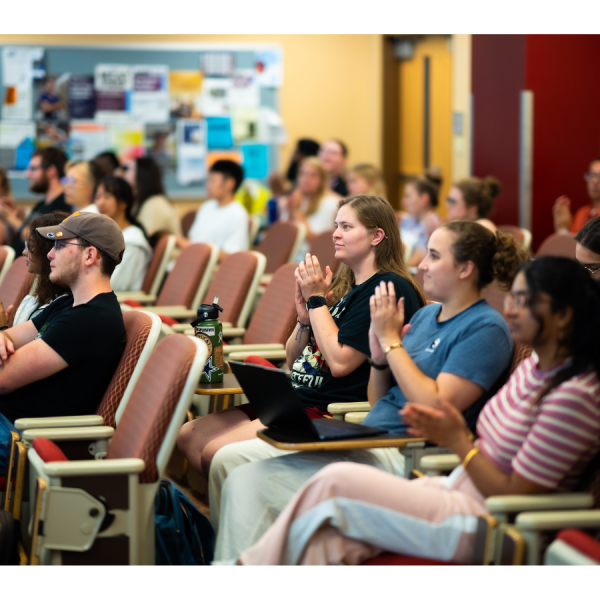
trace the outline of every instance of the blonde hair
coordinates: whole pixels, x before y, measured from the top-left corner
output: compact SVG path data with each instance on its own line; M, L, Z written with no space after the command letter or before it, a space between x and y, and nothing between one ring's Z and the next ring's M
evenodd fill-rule
M72 160L66 163L65 168L65 173L72 169L76 169L81 172L88 182L95 187L96 183L96 177L92 169L90 161Z
M371 164L363 163L356 165L349 169L349 172L353 173L360 178L365 180L369 185L369 194L376 196L385 197L387 196L386 187L381 171Z
M419 299L421 306L425 305L425 297L410 273L403 259L402 244L395 214L389 202L380 196L361 194L340 200L338 210L345 205L349 205L354 211L358 220L369 232L373 232L378 228L382 229L386 237L375 247L375 267L378 273L393 272L407 281L412 285ZM329 290L333 292L333 296L330 305L334 304L351 290L351 286L355 283L354 273L350 267L343 264Z
M317 170L321 179L321 185L318 190L316 195L310 200L308 208L305 214L306 218L317 212L323 199L327 193L329 187L328 184L328 176L321 161L316 157L307 157L300 162L298 169L298 177L303 166L307 165L314 166Z

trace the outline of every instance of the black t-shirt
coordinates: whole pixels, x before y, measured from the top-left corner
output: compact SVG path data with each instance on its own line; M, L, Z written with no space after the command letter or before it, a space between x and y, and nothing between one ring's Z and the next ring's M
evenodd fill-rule
M97 295L87 303L73 307L73 297L69 295L57 299L32 320L39 333L36 338L41 338L68 363L68 367L46 378L31 383L8 394L0 396L0 412L12 422L19 418L78 415L95 413L121 358L125 344L125 329L121 310L114 291Z
M291 371L290 378L297 394L307 407L316 407L326 412L328 404L335 402L348 402L365 401L370 368L366 361L351 373L343 377L336 378L332 376L311 330L310 339L301 356L295 361ZM394 273L376 274L365 282L356 286L333 306L328 308L339 330L338 335L339 343L349 346L369 356L368 332L370 325L370 312L369 299L373 295L375 287L382 281L392 281L395 287L397 298L405 297L405 323L409 322L413 315L420 307L419 299L415 290L409 282Z
M31 211L25 220L24 226L29 224L34 219L43 214L47 214L54 211L71 213L71 207L66 203L64 193L62 193L47 204L44 199L37 203ZM17 256L21 256L24 249L25 244L19 233L13 241L12 246Z

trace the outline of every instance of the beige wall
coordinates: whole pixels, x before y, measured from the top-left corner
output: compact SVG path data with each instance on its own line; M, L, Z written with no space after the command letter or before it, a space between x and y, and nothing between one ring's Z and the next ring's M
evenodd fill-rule
M86 45L132 43L156 44L163 43L274 43L282 45L284 60L284 84L280 94L280 110L289 134L289 143L282 147L281 166L286 166L296 139L310 136L320 141L334 136L346 142L350 150L350 163L371 162L379 165L381 158L382 80L382 43L380 35L134 35L130 36L104 35L0 35L0 44L73 45Z

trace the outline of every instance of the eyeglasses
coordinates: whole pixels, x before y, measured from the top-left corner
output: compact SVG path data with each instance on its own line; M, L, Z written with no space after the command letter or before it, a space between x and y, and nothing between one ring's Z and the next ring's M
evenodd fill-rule
M41 165L37 165L31 166L32 165L28 166L26 170L28 172L35 171L45 168Z
M504 312L516 311L520 310L529 306L531 299L529 292L524 291L514 292L510 291L504 298Z
M64 176L66 177L61 178L60 183L66 186L71 186L76 184L76 180L74 178Z
M83 247L88 247L84 244L80 244L75 242L69 242L62 240L55 240L54 243L54 247L56 251L58 251L62 249L67 245L73 245Z
M590 264L586 264L579 262L575 257L574 261L575 260L585 269L592 275L593 275L600 270L600 265L594 268L588 265Z
M589 172L584 174L584 178L586 182L588 182L593 179L593 180L600 181L600 173L593 172Z

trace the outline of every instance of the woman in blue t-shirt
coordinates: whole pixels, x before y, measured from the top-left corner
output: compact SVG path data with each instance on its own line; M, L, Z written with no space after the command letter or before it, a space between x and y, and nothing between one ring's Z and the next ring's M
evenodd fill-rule
M528 253L517 248L512 236L501 232L493 233L475 222L455 221L436 229L429 240L427 254L418 267L424 272L424 289L428 296L439 301L418 311L405 327L404 300L384 282L377 286L370 300L371 310L370 344L371 364L368 398L373 407L363 424L397 432L405 431L406 427L398 418L398 412L407 401L432 405L440 397L461 409L469 425L473 425L480 409L500 382L510 363L512 348L509 330L503 316L481 299L481 289L495 279L508 286ZM223 448L214 458L209 483L212 522L219 529L215 556L218 561L232 559L257 540L296 490L321 468L332 462L349 461L367 464L398 475L404 476L404 459L395 448L343 451L284 453L257 438ZM240 493L245 502L239 503Z
M369 373L367 361L369 353L368 335L370 320L369 299L380 281L390 281L397 294L405 298L405 310L410 317L425 303L423 294L417 286L403 261L400 236L393 210L387 200L377 196L359 195L339 201L333 237L335 256L343 263L335 278L327 265L323 271L317 257L307 254L296 270L296 291L297 325L286 343L287 364L291 371L290 378L311 419L326 415L328 404L337 401L365 401ZM231 443L255 438L257 429L264 428L248 404L212 414L184 425L179 433L177 442L180 449L196 469L207 477L213 455L222 447Z

